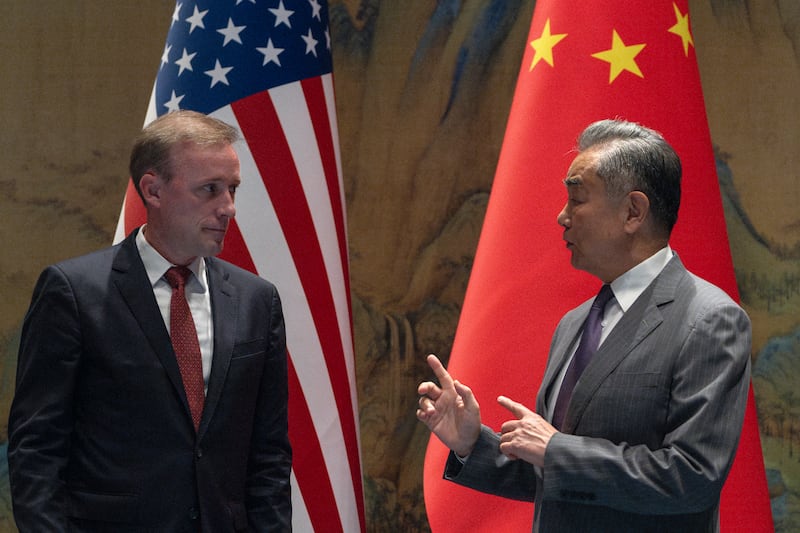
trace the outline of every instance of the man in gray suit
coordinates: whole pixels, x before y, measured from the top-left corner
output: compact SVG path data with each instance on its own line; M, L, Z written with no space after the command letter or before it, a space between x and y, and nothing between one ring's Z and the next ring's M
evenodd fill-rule
M556 330L534 411L502 395L498 400L514 416L496 433L481 424L478 402L469 388L452 378L433 354L427 359L438 381L421 383L418 416L451 451L445 469L444 478L491 494L535 502L533 531L696 532L718 531L720 493L737 449L749 387L751 335L749 318L722 290L688 272L667 243L679 209L681 166L678 156L659 133L630 122L607 120L592 124L579 136L578 151L565 180L569 199L558 217L574 267L596 275L610 290L610 301L597 304L599 347L584 349L580 339L591 337L590 300L564 315ZM583 360L583 373L573 370Z

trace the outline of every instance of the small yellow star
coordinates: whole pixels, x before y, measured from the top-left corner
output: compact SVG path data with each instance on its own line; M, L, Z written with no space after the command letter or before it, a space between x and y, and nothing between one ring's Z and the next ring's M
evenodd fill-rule
M541 36L535 40L531 41L530 45L536 52L529 70L532 71L535 66L542 59L552 67L554 66L553 57L553 47L568 35L566 34L560 34L552 35L550 28L550 20L548 17Z
M673 3L674 12L676 17L676 24L671 27L668 31L681 37L685 54L688 58L688 51L689 45L694 46L693 39L690 29L689 20L689 15L688 10L685 15L681 13L679 9L675 3Z
M613 82L622 71L626 70L638 76L643 78L643 75L635 61L635 58L646 45L641 44L626 46L615 30L613 30L612 37L612 45L611 49L592 54L593 57L610 63L610 73L609 84Z

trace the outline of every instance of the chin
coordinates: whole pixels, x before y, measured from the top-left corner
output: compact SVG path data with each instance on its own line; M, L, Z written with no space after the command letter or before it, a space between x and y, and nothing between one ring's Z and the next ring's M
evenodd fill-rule
M578 270L586 272L592 275L597 275L593 271L591 265L585 263L577 259L573 256L571 263L572 267Z
M217 255L222 252L223 247L222 242L218 244L212 244L205 246L202 252L202 257L212 257Z

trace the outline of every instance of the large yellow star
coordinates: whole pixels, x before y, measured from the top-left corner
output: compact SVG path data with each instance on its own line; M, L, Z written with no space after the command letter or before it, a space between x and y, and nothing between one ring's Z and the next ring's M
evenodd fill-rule
M553 55L553 47L568 35L566 34L560 34L552 35L550 28L550 20L548 17L541 36L535 40L531 41L530 45L536 52L530 68L531 72L538 62L543 59L552 67L554 66Z
M681 37L683 44L685 54L688 58L688 51L689 45L694 46L693 39L690 29L689 20L689 13L683 14L681 12L675 3L673 3L674 12L676 17L676 24L671 27L668 31Z
M635 61L635 58L646 45L641 44L626 46L615 30L613 30L612 39L612 47L611 49L592 54L593 57L610 63L610 73L609 84L613 82L624 69L638 76L643 78L643 75Z

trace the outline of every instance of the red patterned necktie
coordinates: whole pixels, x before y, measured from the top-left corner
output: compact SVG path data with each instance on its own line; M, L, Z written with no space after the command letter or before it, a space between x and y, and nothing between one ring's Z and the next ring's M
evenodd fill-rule
M202 368L202 359L195 324L185 296L185 283L192 271L185 267L172 267L166 272L165 277L173 289L170 306L170 334L172 343L176 356L195 428L198 429L203 408L204 400L204 384Z
M614 296L613 292L608 284L604 284L593 303L588 316L584 323L582 336L578 347L563 379L554 411L552 423L555 428L560 429L574 388L583 371L598 349L602 332L602 319L605 306Z

